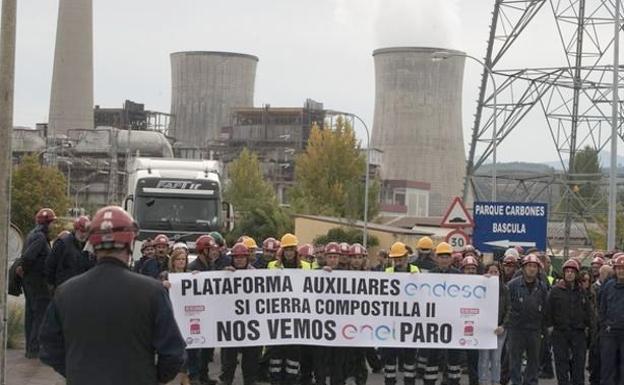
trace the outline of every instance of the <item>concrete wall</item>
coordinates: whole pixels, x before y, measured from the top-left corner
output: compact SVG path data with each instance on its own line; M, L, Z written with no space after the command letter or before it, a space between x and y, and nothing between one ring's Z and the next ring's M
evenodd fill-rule
M55 52L49 115L49 136L64 135L70 129L90 129L94 127L93 108L93 10L92 0L60 0L57 28Z
M241 107L253 107L256 68L258 57L243 54L220 52L180 52L171 54L172 84L172 93L171 112L174 116L172 122L173 134L177 140L189 145L203 146L210 140L218 139L221 127L229 125L232 108Z
M457 54L461 52L432 48L412 48L387 48L374 51L376 90L376 98L372 139L372 146L383 151L384 161L381 170L381 179L397 179L429 182L431 186L429 205L429 216L443 215L453 197L461 194L465 172L465 159L461 107L464 57L450 57L445 60L432 60L433 53L443 51Z

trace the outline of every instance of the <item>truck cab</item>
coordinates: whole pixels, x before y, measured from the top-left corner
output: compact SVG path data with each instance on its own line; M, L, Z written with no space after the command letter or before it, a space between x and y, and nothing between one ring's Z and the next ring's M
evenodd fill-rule
M140 244L147 238L153 238L159 234L166 234L170 239L185 241L193 250L195 238L213 231L224 231L224 220L231 212L231 208L222 202L221 165L218 161L170 159L136 158L128 165L128 190L124 206L133 216L139 225L140 230L138 235L134 258L140 257Z

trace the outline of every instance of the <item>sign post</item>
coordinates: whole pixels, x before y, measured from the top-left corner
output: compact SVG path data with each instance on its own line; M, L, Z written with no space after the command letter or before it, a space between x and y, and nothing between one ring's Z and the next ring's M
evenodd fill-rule
M516 246L527 248L535 247L541 250L546 250L548 214L546 204L529 203L475 202L473 212L475 224L473 235L475 247L484 252L493 252L498 249L505 249Z

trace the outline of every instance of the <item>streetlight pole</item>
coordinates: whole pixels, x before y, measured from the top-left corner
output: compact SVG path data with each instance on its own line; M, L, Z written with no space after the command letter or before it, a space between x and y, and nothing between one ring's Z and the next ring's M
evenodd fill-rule
M327 113L332 113L340 115L350 116L356 119L361 123L364 128L366 132L367 146L366 157L365 186L364 209L364 215L363 222L364 220L363 233L363 244L364 248L367 248L368 234L367 235L368 223L368 217L369 195L369 185L370 163L370 132L365 122L357 114L331 110L326 110Z
M16 0L2 0L0 27L0 146L1 150L0 161L0 287L2 291L0 295L0 385L5 385L6 362L7 320L8 316L7 297L6 289L7 285L8 249L8 242L10 219L10 205L12 150L11 143L13 127L15 57L16 33L16 16L17 4Z
M445 60L451 57L462 57L471 59L481 65L487 72L490 77L494 91L493 96L493 107L494 111L493 118L493 132L491 141L492 145L492 187L491 198L492 202L497 202L497 137L498 133L497 126L497 96L498 90L493 72L490 66L485 63L481 60L465 53L459 54L444 52L436 52L431 56L435 60ZM467 197L467 190L463 195ZM465 178L469 178L468 174ZM469 185L466 182L466 187Z
M81 192L88 189L91 185L86 185L77 190L75 194L75 204L74 209L75 207L75 213L78 213L78 208L79 210L78 203L78 199L80 192Z

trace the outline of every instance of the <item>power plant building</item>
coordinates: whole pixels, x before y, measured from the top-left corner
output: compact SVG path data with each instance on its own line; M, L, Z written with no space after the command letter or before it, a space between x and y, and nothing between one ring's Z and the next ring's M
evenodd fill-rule
M430 186L428 202L428 215L441 216L454 197L461 194L465 172L465 156L463 139L461 106L464 59L461 52L435 48L403 47L378 49L374 51L376 90L372 146L382 151L384 160L380 173L383 180L392 180L394 185L419 183L423 182ZM434 53L444 52L449 56L442 60L435 60Z
M49 127L48 136L66 135L69 129L94 129L93 104L93 7L92 0L60 0L58 18L49 115Z
M173 117L171 135L184 145L191 147L204 147L212 142L219 140L222 127L229 125L231 113L234 108L253 107L253 103L256 69L258 60L256 56L238 53L193 51L194 52L179 52L171 54L172 88L171 113Z

